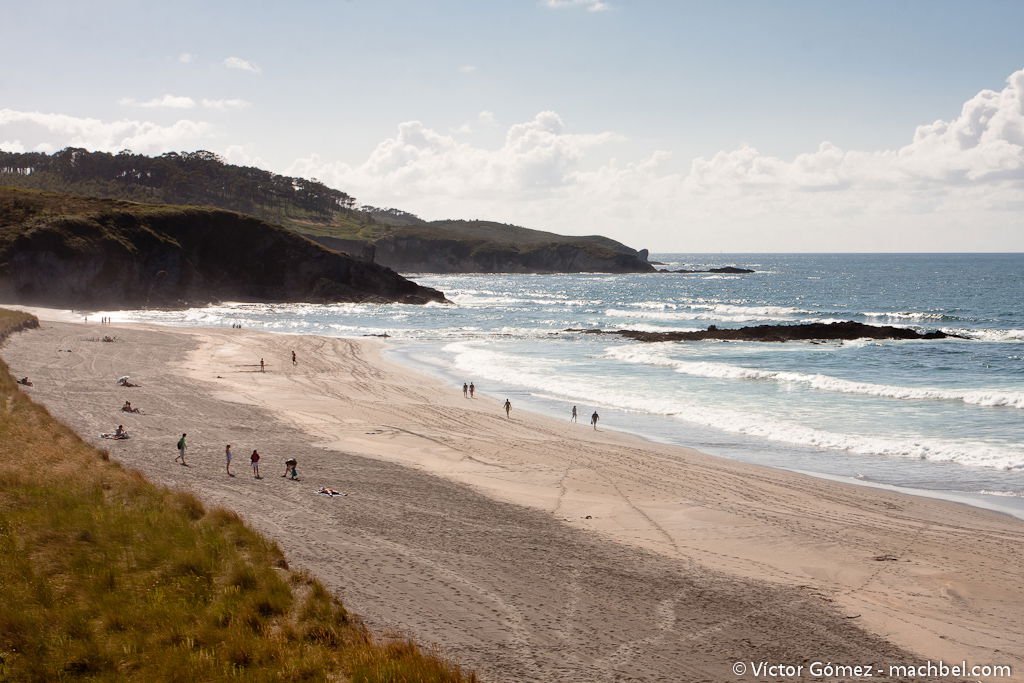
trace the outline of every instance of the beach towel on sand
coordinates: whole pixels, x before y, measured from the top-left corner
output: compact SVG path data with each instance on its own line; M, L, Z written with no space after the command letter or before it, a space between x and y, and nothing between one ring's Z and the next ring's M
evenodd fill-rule
M121 435L117 435L113 433L103 433L99 435L99 438L120 440L123 439L127 439L131 437L126 433Z

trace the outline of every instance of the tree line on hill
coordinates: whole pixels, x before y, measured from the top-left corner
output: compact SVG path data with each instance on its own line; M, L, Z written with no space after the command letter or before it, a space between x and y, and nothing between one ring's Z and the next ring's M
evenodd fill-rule
M0 185L64 192L93 196L126 199L154 203L208 205L259 216L268 220L288 219L330 221L337 212L353 208L355 198L315 180L280 175L256 168L228 164L215 153L203 150L192 152L169 152L153 158L126 150L113 154L69 147L49 155L41 152L22 153L0 151Z

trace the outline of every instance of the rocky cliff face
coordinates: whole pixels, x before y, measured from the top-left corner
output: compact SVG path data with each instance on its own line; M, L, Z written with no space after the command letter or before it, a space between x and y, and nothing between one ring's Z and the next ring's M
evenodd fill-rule
M401 272L467 273L496 273L653 272L654 268L640 252L615 250L594 245L560 242L520 245L483 240L430 238L411 236L389 235L370 243L324 237L309 237L326 246L345 251L359 258L370 259Z
M0 246L0 298L39 305L85 307L135 307L195 305L225 300L280 302L391 302L422 303L445 300L440 292L414 284L388 268L331 251L292 232L243 215L220 210L185 207L152 207L124 202L75 198L78 210L71 215L53 212L54 194L12 191L0 196L0 226L4 229Z

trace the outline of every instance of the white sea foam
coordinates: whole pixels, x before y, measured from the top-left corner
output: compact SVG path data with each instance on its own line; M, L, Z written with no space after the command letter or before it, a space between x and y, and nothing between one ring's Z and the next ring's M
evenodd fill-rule
M670 367L677 372L694 376L739 380L773 381L781 383L805 385L816 390L850 394L856 394L906 400L952 400L980 406L998 406L1024 409L1024 392L988 388L960 389L897 386L847 380L826 375L752 368L717 362L679 360L668 357L658 349L649 349L630 346L617 346L606 349L606 357L630 363Z
M1024 329L1008 329L1004 330L976 329L942 328L942 331L948 334L955 334L980 341L991 342L1019 342L1024 341Z
M957 320L961 318L937 312L863 312L861 315L868 318L877 318L897 320Z
M456 293L447 296L451 301L461 306L472 307L493 307L520 306L533 304L543 306L576 306L597 305L604 302L579 299L572 299L565 297L540 297L534 298L509 296L505 295L499 296L483 296L474 294Z
M830 432L751 412L712 407L678 396L648 395L630 385L626 387L610 378L591 375L584 377L564 374L558 361L532 359L528 361L469 342L458 342L444 346L444 350L454 354L454 366L474 377L522 386L586 405L595 405L665 416L731 433L742 434L790 444L862 454L958 463L963 465L1003 469L1024 468L1024 453L980 441L952 439L876 436Z

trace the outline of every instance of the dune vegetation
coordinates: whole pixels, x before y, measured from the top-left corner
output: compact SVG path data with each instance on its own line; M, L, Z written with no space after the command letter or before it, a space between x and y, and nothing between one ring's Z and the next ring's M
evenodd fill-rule
M232 511L207 508L192 495L155 486L140 474L110 461L107 452L90 446L20 391L6 364L0 361L0 587L0 680L51 681L78 677L92 680L205 681L229 679L251 681L476 681L475 676L407 641L376 638L316 580L305 572L290 569L278 545L249 529ZM0 339L38 322L25 313L0 310Z

